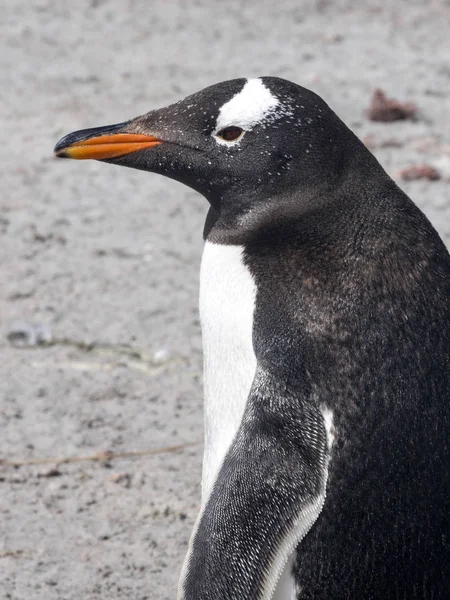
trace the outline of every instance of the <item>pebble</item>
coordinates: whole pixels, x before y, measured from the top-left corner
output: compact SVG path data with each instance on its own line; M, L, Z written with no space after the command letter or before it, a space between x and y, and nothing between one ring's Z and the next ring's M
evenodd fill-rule
M161 348L159 349L154 351L152 359L154 364L158 365L166 363L171 359L172 355L171 351L169 349L165 348Z
M51 330L49 325L40 323L32 324L19 320L12 323L7 332L7 339L12 346L19 348L36 346L50 344L53 338Z

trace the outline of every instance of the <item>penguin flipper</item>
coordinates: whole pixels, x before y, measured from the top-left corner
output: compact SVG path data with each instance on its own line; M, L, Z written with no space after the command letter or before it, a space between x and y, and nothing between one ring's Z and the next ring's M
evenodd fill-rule
M221 467L192 536L180 583L178 600L210 600L225 599L268 600L272 598L279 578L289 558L319 515L324 502L328 456L324 418L318 406L307 398L289 393L273 379L258 368L240 427Z

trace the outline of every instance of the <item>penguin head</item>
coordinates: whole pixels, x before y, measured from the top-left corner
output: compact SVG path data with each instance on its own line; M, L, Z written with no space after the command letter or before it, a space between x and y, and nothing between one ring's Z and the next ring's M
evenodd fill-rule
M162 174L185 184L204 195L218 214L237 219L268 202L294 191L297 198L325 185L332 186L339 175L354 137L322 99L314 93L291 82L273 76L253 79L236 79L213 85L174 104L119 124L74 132L61 139L55 147L55 155L64 158L86 159L90 158Z

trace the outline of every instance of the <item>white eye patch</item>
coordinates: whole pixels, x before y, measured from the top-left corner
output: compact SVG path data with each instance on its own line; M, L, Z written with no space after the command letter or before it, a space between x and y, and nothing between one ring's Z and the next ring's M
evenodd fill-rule
M221 107L213 135L214 136L221 130L229 126L240 127L245 131L249 131L256 125L261 122L270 114L275 111L280 102L263 83L261 79L248 79L242 90ZM242 137L233 142L228 142L216 136L216 142L226 145L234 145L240 143Z

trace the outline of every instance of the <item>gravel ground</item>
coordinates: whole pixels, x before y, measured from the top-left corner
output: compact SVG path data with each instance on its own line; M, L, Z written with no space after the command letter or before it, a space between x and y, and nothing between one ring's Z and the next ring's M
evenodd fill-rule
M450 243L450 73L449 0L396 0L390 3L313 0L222 2L170 0L79 0L75 2L3 0L0 18L1 35L0 72L1 120L0 257L0 597L12 600L174 599L180 567L199 504L202 426L201 340L197 310L198 276L206 202L187 188L158 176L93 162L54 161L52 146L65 133L81 128L118 122L176 100L217 81L240 76L275 75L291 79L320 93L375 153L390 174L423 209L446 240ZM416 103L417 119L392 123L371 123L365 116L374 89L380 87L391 97ZM439 170L441 180L401 181L400 170L425 162ZM96 461L61 462L61 457L98 457ZM151 453L182 444L180 450Z

